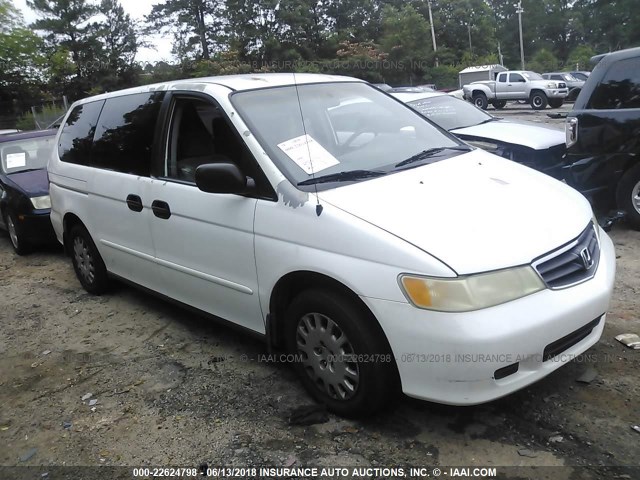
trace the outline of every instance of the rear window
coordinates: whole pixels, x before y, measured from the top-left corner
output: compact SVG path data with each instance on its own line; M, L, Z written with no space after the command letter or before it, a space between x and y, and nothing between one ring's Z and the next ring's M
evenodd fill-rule
M601 82L595 89L591 97L590 104L590 108L597 109L619 109L640 108L640 58L631 58L616 62L609 67Z
M92 142L96 127L99 114L104 104L104 100L82 104L74 108L68 116L61 133L58 148L59 157L62 161L82 165L88 165L90 161Z

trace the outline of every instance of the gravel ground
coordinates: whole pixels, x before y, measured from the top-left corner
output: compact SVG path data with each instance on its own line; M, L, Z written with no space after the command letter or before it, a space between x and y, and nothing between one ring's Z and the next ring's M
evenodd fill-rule
M24 257L15 256L5 235L0 235L0 325L0 465L111 465L190 466L207 465L344 466L440 465L519 466L566 466L560 469L538 470L534 477L513 475L501 478L614 478L611 468L638 464L640 434L630 427L640 424L640 390L638 383L640 352L628 349L613 339L618 333L640 332L640 234L620 225L611 232L618 253L618 272L615 293L602 339L579 361L574 361L538 383L501 400L477 407L449 407L402 398L392 409L366 421L351 421L329 415L327 421L309 426L290 425L290 413L312 403L287 366L265 360L265 347L258 341L194 315L125 285L117 285L111 293L97 298L86 293L76 280L69 260L55 247ZM497 114L562 126L563 121L549 119L544 112L510 106ZM575 380L592 367L598 375L589 385ZM640 478L640 470L623 473L617 478Z

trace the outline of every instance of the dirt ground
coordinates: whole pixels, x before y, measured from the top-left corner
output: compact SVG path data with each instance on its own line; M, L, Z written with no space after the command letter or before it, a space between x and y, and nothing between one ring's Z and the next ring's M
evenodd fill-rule
M503 473L501 478L640 478L640 469L625 471L610 467L639 466L640 434L630 427L640 424L640 351L629 350L613 338L620 333L640 332L640 234L620 224L611 233L618 255L616 288L602 339L579 361L572 362L536 384L503 399L477 407L449 407L403 398L393 408L365 421L349 421L330 415L327 422L308 426L291 425L288 418L295 409L312 403L287 366L259 358L266 351L262 343L126 286L118 284L111 293L98 297L87 294L77 282L69 259L56 247L22 257L15 256L5 233L0 238L0 465L89 466L99 465L196 466L200 465L349 466L384 466L407 465L432 466L561 466L565 468L535 470L536 474ZM505 109L498 114L562 126L562 122L525 107ZM587 385L576 381L589 367L597 370L597 377Z

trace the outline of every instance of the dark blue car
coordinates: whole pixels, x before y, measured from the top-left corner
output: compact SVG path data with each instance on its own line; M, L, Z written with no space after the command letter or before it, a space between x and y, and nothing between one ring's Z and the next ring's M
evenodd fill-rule
M0 136L0 227L8 231L12 245L17 254L22 255L28 253L33 246L50 242L55 238L50 219L51 202L50 204L48 177L46 168L49 157L55 145L56 130L46 130L3 135Z

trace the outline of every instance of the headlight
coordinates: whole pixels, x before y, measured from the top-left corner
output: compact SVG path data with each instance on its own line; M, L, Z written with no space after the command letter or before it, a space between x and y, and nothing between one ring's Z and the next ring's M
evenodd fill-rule
M445 278L436 278L408 275L400 275L399 280L404 294L413 305L419 308L438 311L451 312L464 312L477 310L497 305L520 298L545 289L545 285L531 266L524 266L487 273L449 279Z
M558 88L556 83L548 83L547 86L547 88Z
M51 208L51 203L49 194L44 196L30 198L32 204L35 210L36 209L47 209Z

